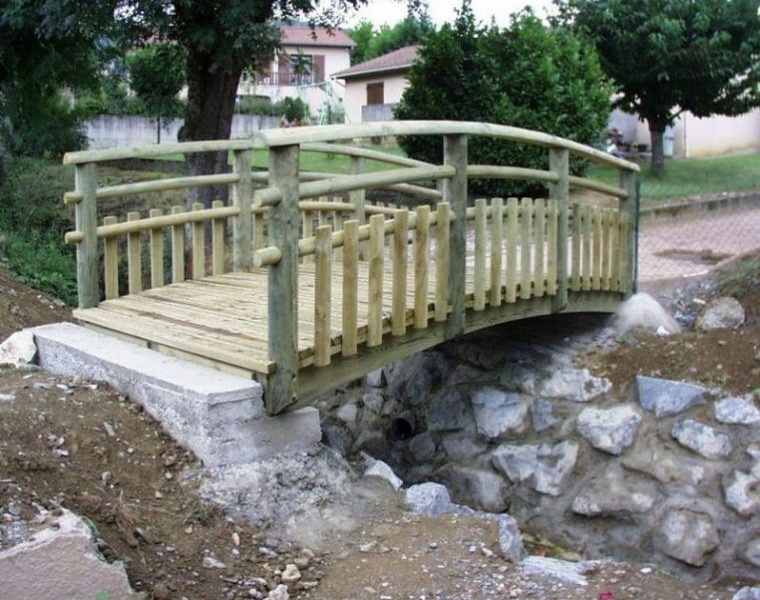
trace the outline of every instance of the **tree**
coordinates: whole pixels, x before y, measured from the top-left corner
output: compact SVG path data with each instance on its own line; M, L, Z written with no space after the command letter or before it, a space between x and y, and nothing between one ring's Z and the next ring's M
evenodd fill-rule
M406 46L423 44L430 34L436 30L429 15L426 1L416 5L409 5L406 18L393 26L382 25L377 32L369 21L362 21L353 29L349 30L349 34L357 44L352 52L351 59L352 64L357 64Z
M133 51L127 55L127 66L129 70L131 88L145 105L150 115L156 119L157 127L157 143L161 142L161 119L177 116L181 113L182 107L177 97L184 84L185 78L185 60L184 51L175 44L153 44Z
M409 76L409 84L395 113L399 119L439 119L485 121L539 130L587 144L600 143L609 116L611 87L606 81L593 48L581 42L566 28L548 28L528 10L514 16L509 27L502 29L494 25L483 27L476 23L469 0L465 0L453 25L446 24L423 45ZM474 164L504 164L544 169L548 167L546 152L542 149L510 142L475 138L469 144L470 162ZM442 143L429 136L410 136L399 139L401 146L410 156L439 164L442 159ZM542 188L521 186L493 180L474 180L470 187L477 193L500 195L543 192ZM584 163L572 163L576 172L583 171Z
M605 72L616 81L617 91L616 105L627 112L637 113L648 123L651 136L653 174L659 175L664 171L663 132L684 111L690 111L700 118L714 114L739 115L760 104L760 0L555 0L560 7L562 18L596 45Z

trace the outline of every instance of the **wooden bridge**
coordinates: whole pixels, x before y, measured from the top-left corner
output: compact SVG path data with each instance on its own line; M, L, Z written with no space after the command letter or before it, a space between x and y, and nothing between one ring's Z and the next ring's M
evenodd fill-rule
M164 352L262 381L270 415L298 405L380 366L462 334L508 321L559 312L611 312L633 288L637 166L586 146L538 132L484 123L415 121L345 126L309 127L262 131L253 139L185 143L69 153L63 161L76 167L75 190L64 197L76 207L76 229L65 237L77 246L79 309L73 314L84 325ZM170 178L109 186L99 185L97 167L112 160L209 151L232 152L232 173ZM169 211L130 212L123 218L98 213L99 200L213 185L229 185L229 203L215 202L211 208L175 206ZM468 164L468 138L478 136L546 147L548 170ZM334 141L411 134L443 138L444 164L434 165ZM546 198L468 199L468 177L541 181L550 190ZM350 156L352 175L305 172L299 168L300 151ZM570 156L604 164L619 171L619 187L570 175ZM411 209L369 203L365 190L385 188L414 199ZM252 151L268 151L269 171L252 171ZM366 161L383 162L387 170L366 173ZM581 200L570 188L592 191L595 201Z

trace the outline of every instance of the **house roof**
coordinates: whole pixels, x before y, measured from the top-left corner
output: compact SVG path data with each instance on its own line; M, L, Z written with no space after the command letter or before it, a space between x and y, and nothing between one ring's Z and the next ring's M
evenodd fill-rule
M419 50L419 46L414 45L407 46L356 65L342 71L335 73L332 77L343 79L357 78L384 72L408 70L412 65L416 59Z
M324 27L311 27L307 25L281 25L280 27L282 34L281 42L285 45L312 46L325 46L353 48L356 44L342 29L335 29L329 30Z

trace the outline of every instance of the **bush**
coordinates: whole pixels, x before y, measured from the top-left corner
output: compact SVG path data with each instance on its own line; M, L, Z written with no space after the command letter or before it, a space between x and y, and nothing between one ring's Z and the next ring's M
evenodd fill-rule
M405 92L395 114L398 119L434 119L490 122L543 131L582 143L595 145L601 142L611 108L611 87L603 75L594 49L580 42L568 29L549 29L528 10L515 15L509 28L501 29L494 25L484 29L477 25L467 0L462 9L453 26L447 25L429 37L409 75L410 86ZM546 149L492 139L476 138L469 143L469 163L474 164L498 164L543 169L549 168ZM443 155L441 139L429 136L400 137L399 144L410 157L440 164ZM486 195L543 194L543 187L495 180L472 180L470 188L473 192ZM586 163L574 161L573 170L580 175L585 169Z
M272 115L274 106L270 98L266 96L241 96L238 101L237 106L237 112L242 114L263 115Z

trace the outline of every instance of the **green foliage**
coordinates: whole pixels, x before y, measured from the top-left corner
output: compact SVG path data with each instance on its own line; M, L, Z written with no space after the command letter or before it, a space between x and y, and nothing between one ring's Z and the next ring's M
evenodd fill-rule
M602 73L595 52L565 28L548 28L529 11L515 15L509 28L501 29L494 25L484 28L476 23L469 0L465 0L454 25L446 25L428 39L409 75L410 86L405 92L395 114L398 119L436 119L491 122L538 130L592 145L600 142L610 111L610 87ZM547 152L543 149L509 142L478 138L469 141L469 163L521 166L544 169L548 167ZM442 162L442 144L440 139L427 136L408 136L398 141L408 156L436 163ZM539 192L539 188L492 180L473 180L469 188L476 193L499 195ZM573 170L580 174L585 168L585 163L573 163Z
M428 37L435 32L435 27L430 18L426 6L423 5L417 8L411 6L405 19L392 26L384 25L380 26L379 30L375 30L373 25L368 21L362 21L354 28L347 32L357 44L351 55L351 64L357 64L406 46L424 44Z
M67 214L62 207L61 198L64 192L70 189L72 174L71 169L59 165L31 159L18 159L8 162L6 184L0 193L0 236L4 241L2 250L17 280L54 295L71 305L77 302L75 252L73 247L63 245L63 234L72 227Z
M288 123L301 123L309 116L309 110L308 105L302 99L298 98L285 97L282 101L277 102L273 107L274 114L282 116Z
M560 7L562 20L593 41L599 53L603 69L616 83L618 94L616 104L625 111L637 113L647 120L653 133L661 133L682 111L687 110L701 118L714 114L735 115L743 113L760 104L760 0L554 0ZM653 141L653 151L661 151L659 138ZM662 158L653 156L653 167L656 159L661 163Z
M238 100L237 112L242 114L265 115L270 115L274 114L273 109L273 104L270 98L265 96L243 96Z

